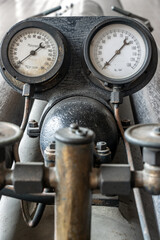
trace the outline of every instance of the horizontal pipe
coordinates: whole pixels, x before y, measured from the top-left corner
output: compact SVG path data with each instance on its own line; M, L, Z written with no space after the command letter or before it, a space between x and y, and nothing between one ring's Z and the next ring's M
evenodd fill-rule
M17 194L12 187L6 186L8 187L3 188L0 192L0 195L6 196L17 199L22 200L28 201L31 202L43 203L49 205L53 205L54 203L54 198L55 194L53 193L48 193L32 194Z

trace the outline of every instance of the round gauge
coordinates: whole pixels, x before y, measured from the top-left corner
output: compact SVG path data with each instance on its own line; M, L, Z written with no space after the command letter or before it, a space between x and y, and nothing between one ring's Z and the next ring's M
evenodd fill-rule
M150 34L148 30L141 24L133 20L125 18L109 18L109 19L101 23L92 30L89 35L86 41L84 49L84 57L88 68L93 76L104 82L117 85L122 84L130 83L138 79L145 72L149 65L151 61L152 53L152 47L150 39Z
M93 38L90 45L89 53L91 61L96 70L103 75L109 78L120 79L127 78L133 75L139 71L145 63L148 56L148 49L146 45L142 36L136 30L129 26L122 24L112 24L105 27L100 30Z
M57 61L58 57L58 46L55 40L50 34L43 30L38 28L27 28L29 29L24 29L15 34L11 40L8 47L8 57L11 64L14 69L19 73L25 76L32 77L37 77L45 74L51 70L55 65Z
M1 48L1 63L2 73L7 81L15 88L19 90L22 86L22 83L34 84L37 91L43 91L56 85L62 78L65 74L67 70L69 62L69 58L68 49L67 43L63 35L55 28L51 25L45 22L36 20L28 20L17 24L7 33L3 40Z

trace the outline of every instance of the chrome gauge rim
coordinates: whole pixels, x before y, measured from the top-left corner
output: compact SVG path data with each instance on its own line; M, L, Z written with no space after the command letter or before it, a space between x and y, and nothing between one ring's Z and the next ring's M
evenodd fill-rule
M102 81L114 85L121 85L130 83L136 80L145 72L149 65L151 59L152 53L152 49L150 40L147 33L142 25L135 21L124 18L112 18L106 20L98 25L91 31L86 40L84 48L84 57L87 67L93 76Z

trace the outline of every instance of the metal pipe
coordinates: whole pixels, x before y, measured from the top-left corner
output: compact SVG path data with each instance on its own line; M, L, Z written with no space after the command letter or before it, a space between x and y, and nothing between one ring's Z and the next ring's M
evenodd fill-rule
M20 158L21 162L32 161L43 161L39 148L39 142L38 144L39 139L37 139L33 140L34 143L31 148L29 142L32 142L32 140L28 141L28 142L27 146L25 143L25 139L29 138L26 133L26 129L25 131L25 135L20 144L20 147L23 145L21 145L24 141L24 147L22 155L20 151ZM24 220L29 227L36 227L39 222L42 216L45 209L45 204L41 203L39 203L35 211L33 218L30 216L28 208L29 203L26 201L22 200L21 203L22 214L24 219ZM41 104L42 105L38 106L39 101L37 99L34 103L32 110L33 114L34 114L34 110L36 114L34 115L38 115L39 116L35 116L39 119L46 103L41 101L40 100ZM26 115L28 108L29 110L28 105L29 103L26 99L26 102L24 114L24 120L21 125L22 129L26 124L27 119L28 121L28 115ZM24 156L24 152L28 147L30 148L29 151L31 153L30 156L32 155L32 159L29 159L29 157L23 160ZM34 147L35 147L34 151L32 153L31 149ZM34 157L34 153L36 155L38 155L38 157ZM30 115L30 120L32 117L32 115ZM34 120L34 117L33 118ZM21 151L21 148L20 149Z
M1 219L5 219L5 221L1 221L0 224L1 239L11 240L12 239L18 239L18 236L16 232L17 229L20 224L22 225L20 216L20 207L19 200L10 198L5 197L7 196L2 196L2 198L0 204L0 213ZM39 140L38 138L34 138L34 139L28 137L27 133L26 129L20 144L19 151L21 162L25 162L29 161L30 162L38 160L43 160L40 150L39 144ZM46 102L37 100L35 100L30 114L30 119L34 119L38 121L39 121L40 118L44 108L46 104ZM10 228L7 228L9 224ZM18 105L17 103L16 106Z
M28 122L29 113L30 109L31 101L30 97L25 97L24 111L23 116L22 122L20 128L24 133L24 131ZM19 153L18 154L19 144L21 142L16 142L13 147L14 157L14 158L16 162L20 162Z
M133 188L133 191L136 204L138 214L140 223L141 224L141 228L144 240L151 240L151 239L149 231L148 226L146 219L145 213L141 196L140 191L138 188ZM130 166L131 171L135 171L134 164L132 157L130 146L128 142L126 140L124 136L124 132L123 127L121 123L121 120L119 114L119 108L117 104L115 104L114 107L114 112L115 118L117 122L118 126L125 144L126 151L128 162Z
M61 9L61 8L60 4L59 6L52 8L48 10L42 12L36 15L31 16L30 18L39 17L43 17L50 14L55 12ZM27 17L27 19L28 19L28 18Z
M7 186L0 191L0 195L7 196L9 197L18 199L27 201L31 202L35 202L42 203L50 205L54 204L54 195L56 194L52 193L43 193L45 192L38 194L17 194L14 190L14 188L10 186Z
M131 96L131 102L134 115L134 119L136 123L156 123L160 122L160 100L159 102L160 90L159 82L160 76L160 70L159 72L160 66L160 49L158 49L158 65L157 69L158 69L155 74L150 83L144 88ZM155 214L156 214L159 231L159 237L160 235L160 196L152 196L155 210Z
M55 205L55 240L67 240L71 239L78 240L90 240L91 211L91 201L90 178L91 166L93 153L92 150L91 142L78 144L73 143L74 139L72 138L72 143L68 142L69 143L62 142L56 139L56 170L58 182L56 190ZM58 136L56 134L55 138Z

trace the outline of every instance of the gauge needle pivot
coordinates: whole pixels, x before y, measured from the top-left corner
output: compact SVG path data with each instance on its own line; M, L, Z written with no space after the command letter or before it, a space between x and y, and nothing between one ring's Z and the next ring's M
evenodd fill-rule
M41 49L45 48L45 47L42 42L41 42L38 47L34 50L31 50L29 55L28 55L20 61L17 63L20 64L29 57L35 55L38 50Z
M110 65L110 63L115 57L121 53L121 51L125 46L130 44L130 42L127 42L127 39L124 39L123 44L119 49L115 51L115 53L110 59L110 60L105 63L102 69L103 70L106 66Z

